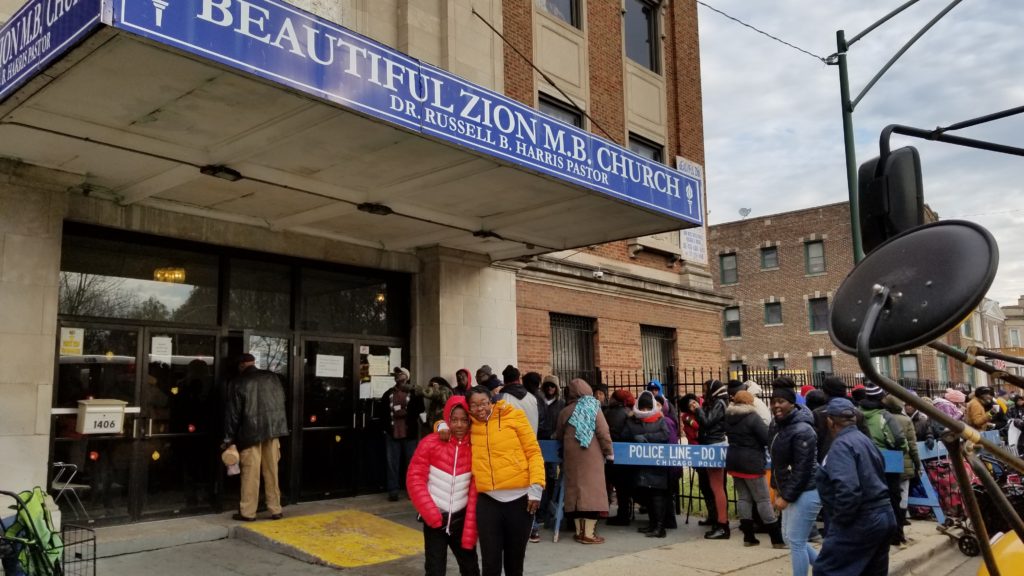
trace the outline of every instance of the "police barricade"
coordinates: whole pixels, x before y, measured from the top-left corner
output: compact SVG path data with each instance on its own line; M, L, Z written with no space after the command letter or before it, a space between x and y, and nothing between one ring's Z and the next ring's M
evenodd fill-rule
M698 445L614 442L613 447L614 463L620 465L677 467L684 468L724 468L728 445ZM908 505L930 507L940 525L946 521L937 494L926 473L922 468L918 478L924 490L926 497L908 497ZM900 473L904 469L902 452L895 450L882 450L886 473ZM560 442L553 440L543 440L539 442L545 462L550 463L561 463ZM556 540L564 514L564 474L560 474L558 493L553 497L555 502L555 527ZM947 456L946 448L939 442L929 449L924 441L917 443L921 461ZM987 431L982 434L997 443L1000 439L998 431Z

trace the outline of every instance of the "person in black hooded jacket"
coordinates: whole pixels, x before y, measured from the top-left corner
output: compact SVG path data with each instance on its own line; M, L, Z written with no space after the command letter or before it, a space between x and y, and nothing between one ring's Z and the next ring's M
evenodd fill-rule
M705 399L703 407L693 399L688 407L698 423L698 442L702 445L724 444L726 440L725 413L728 402L728 393L726 385L718 380L705 381ZM708 504L710 529L705 535L705 539L729 539L730 533L725 486L725 468L705 468L707 480L713 499L709 499L707 493L704 498Z
M769 441L768 428L755 409L753 395L744 389L733 394L733 403L727 407L725 418L729 442L726 458L726 471L733 477L737 495L737 509L740 520L740 528L744 537L744 546L754 546L760 544L754 533L753 511L755 507L761 520L767 527L774 548L784 548L780 525L773 510L765 477L766 462L766 450Z
M808 538L821 507L821 503L815 484L817 437L814 427L814 417L806 407L796 405L796 389L777 382L773 383L771 406L774 418L770 433L770 454L772 462L772 485L776 492L775 504L782 514L783 536L790 549L793 576L806 576L817 555L816 551L808 545Z

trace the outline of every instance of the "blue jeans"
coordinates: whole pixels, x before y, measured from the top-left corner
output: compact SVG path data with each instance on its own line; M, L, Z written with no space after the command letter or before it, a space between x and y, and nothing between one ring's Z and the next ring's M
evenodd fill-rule
M817 558L817 553L808 543L808 538L821 507L820 499L817 490L810 490L802 493L796 501L789 504L782 512L782 526L783 537L790 549L793 576L807 576L810 568Z
M389 494L397 494L400 487L403 471L406 470L418 443L417 438L394 439L390 434L386 436L385 448L386 446L387 477L386 481Z

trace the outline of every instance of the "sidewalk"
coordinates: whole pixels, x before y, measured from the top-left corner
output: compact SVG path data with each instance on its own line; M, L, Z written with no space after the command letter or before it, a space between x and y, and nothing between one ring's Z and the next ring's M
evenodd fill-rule
M167 576L196 573L213 576L240 574L258 576L286 573L318 575L338 574L337 568L313 564L327 562L345 567L346 576L413 576L422 574L422 551L415 533L421 531L409 502L388 503L382 495L299 504L285 508L286 520L278 522L236 523L227 514L98 529L98 576L132 575ZM701 538L705 528L697 526L695 517L686 526L681 515L679 528L664 539L646 538L633 527L598 527L607 543L587 546L573 542L571 532L563 531L560 543L551 542L552 531L542 531L543 542L528 545L526 575L576 576L628 575L638 570L696 575L789 576L788 551L771 549L766 535L759 535L762 546L743 548L740 534L735 529L731 541L708 541ZM914 522L907 532L914 542L904 551L893 550L890 562L892 576L942 576L973 560L962 556L946 537L936 532L934 522ZM369 513L378 518L354 527L336 519ZM298 546L267 533L280 532L298 534ZM310 522L327 521L329 529L311 529ZM289 519L296 519L294 530L285 528ZM453 560L449 561L449 574L457 573ZM974 575L969 569L956 574ZM379 545L383 538L391 549Z

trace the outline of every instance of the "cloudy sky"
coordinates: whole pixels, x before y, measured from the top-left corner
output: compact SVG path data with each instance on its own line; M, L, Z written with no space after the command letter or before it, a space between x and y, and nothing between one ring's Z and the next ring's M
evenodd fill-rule
M758 34L699 5L709 222L715 224L740 219L739 209L748 207L754 217L847 200L847 190L837 68ZM878 154L879 132L890 123L929 129L1024 105L1024 4L1019 0L963 0L898 61L861 101L853 114L858 164ZM992 232L1000 245L1000 268L989 296L1004 305L1015 303L1024 290L1024 158L895 136L891 147L913 145L921 152L926 202L944 219L960 218L977 222ZM836 52L835 31L843 28L850 39L906 0L703 0L714 7L821 57ZM891 56L951 0L922 0L852 46L849 53L851 92L854 98ZM1024 147L1024 114L983 126L957 131L957 135Z

